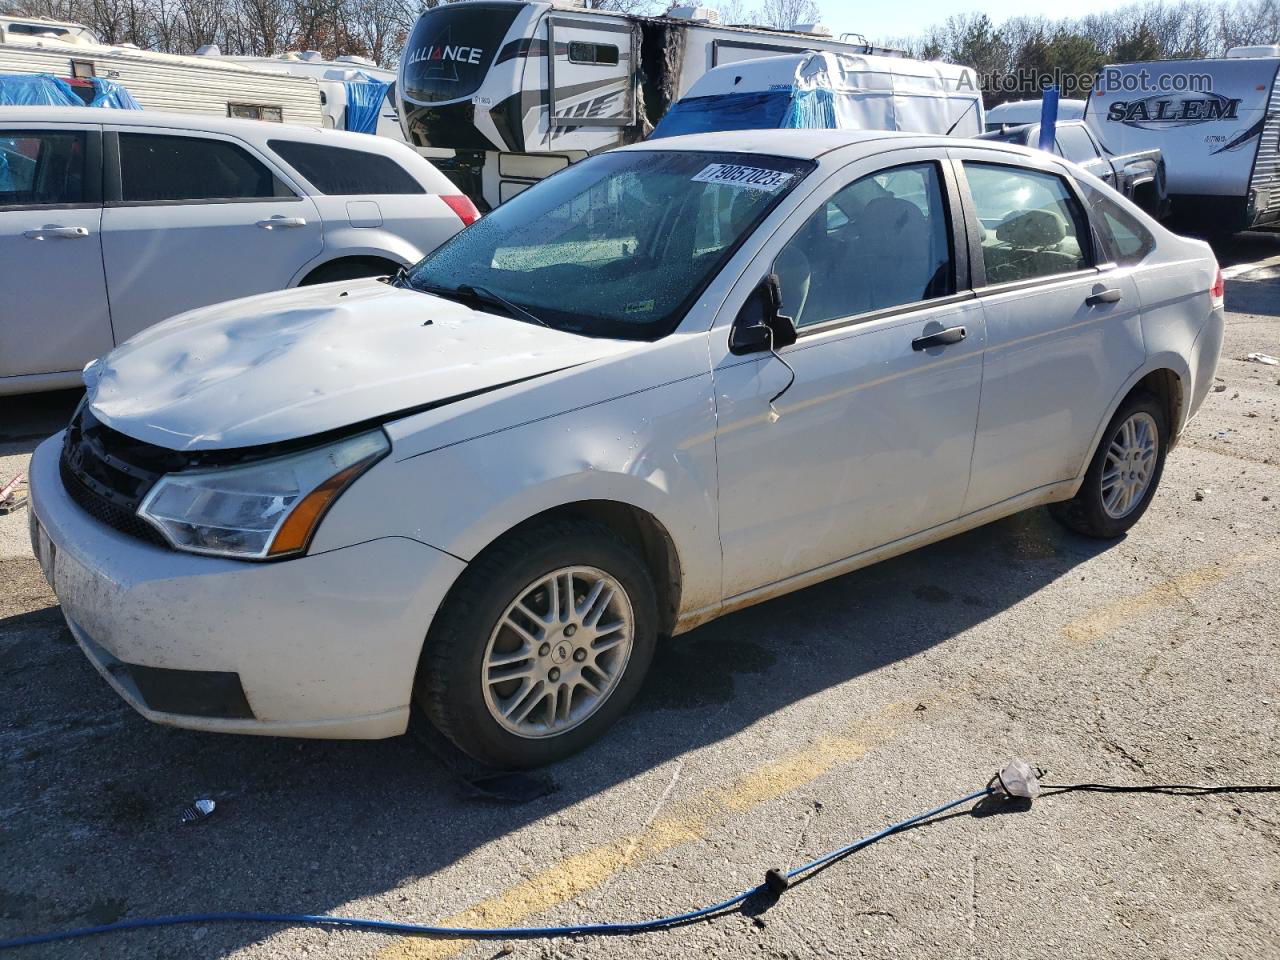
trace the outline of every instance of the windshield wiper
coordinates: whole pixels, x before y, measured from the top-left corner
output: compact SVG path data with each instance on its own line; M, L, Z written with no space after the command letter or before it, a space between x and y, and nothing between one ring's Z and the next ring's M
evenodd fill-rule
M455 292L487 304L502 307L513 317L545 327L551 327L548 323L525 308L508 300L504 297L484 287L470 284L459 284Z
M550 324L526 309L510 301L485 287L468 284L461 284L455 288L429 284L415 284L409 283L409 287L417 291L435 295L448 299L477 302L498 307L514 318L550 328Z
M378 277L378 280L394 287L401 288L408 286L408 268L404 266L400 266L394 275Z

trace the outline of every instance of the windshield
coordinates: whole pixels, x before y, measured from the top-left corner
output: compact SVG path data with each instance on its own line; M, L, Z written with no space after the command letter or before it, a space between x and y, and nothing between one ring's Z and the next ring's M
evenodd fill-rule
M427 103L455 100L472 94L479 88L521 6L509 3L495 4L471 2L441 6L424 12L417 22L405 48L403 72L403 94L412 101Z
M438 248L408 272L408 285L421 290L457 291L459 287L487 290L533 314L551 327L592 336L652 340L674 331L689 306L768 211L812 169L812 162L752 154L680 151L627 151L601 154L570 167L513 198Z

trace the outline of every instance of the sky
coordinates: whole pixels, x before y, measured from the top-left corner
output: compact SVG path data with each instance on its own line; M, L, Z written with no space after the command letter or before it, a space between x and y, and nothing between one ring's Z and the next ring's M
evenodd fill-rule
M853 2L849 0L817 0L824 20L836 36L845 31L861 33L871 40L917 35L930 25L943 22L951 15L983 11L996 23L1013 16L1023 15L1056 18L1066 15L1079 16L1115 8L1117 0L1077 0L1069 5L1053 0L896 0L881 0L877 3Z

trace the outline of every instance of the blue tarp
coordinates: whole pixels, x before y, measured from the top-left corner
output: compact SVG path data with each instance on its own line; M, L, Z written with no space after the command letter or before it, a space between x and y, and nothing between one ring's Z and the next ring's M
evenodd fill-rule
M807 90L794 90L786 115L779 126L792 129L838 129L842 126L837 113L836 99L837 95L831 90L826 88L816 88Z
M837 94L826 88L737 93L689 98L677 102L661 120L651 135L651 139L694 133L757 129L841 129L842 124L837 107Z
M0 74L0 105L5 106L29 105L52 106L84 106L83 102L65 81L55 76L46 74L28 74L6 75Z
M656 126L649 139L653 139L688 134L736 130L773 129L782 126L792 102L792 92L788 90L772 90L761 92L732 93L719 95L687 98L677 101Z
M95 77L91 80L95 93L94 98L88 106L120 109L141 110L141 106L122 85L113 80Z
M50 74L26 74L8 75L0 74L0 105L81 106L87 105L65 80ZM95 77L91 81L95 95L88 105L95 107L138 110L143 109L123 86L113 80Z
M346 130L354 132L375 134L382 106L391 84L374 81L346 81L345 85L347 97L346 120Z

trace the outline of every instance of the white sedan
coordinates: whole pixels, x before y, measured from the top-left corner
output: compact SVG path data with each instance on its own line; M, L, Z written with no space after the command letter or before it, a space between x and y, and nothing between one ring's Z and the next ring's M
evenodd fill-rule
M1041 504L1084 535L1119 537L1148 509L1167 453L1208 392L1223 337L1222 277L1207 245L1173 235L1092 177L1050 155L1000 144L874 132L760 131L663 140L593 156L517 196L389 284L369 280L277 293L193 311L139 334L87 369L88 396L66 431L38 448L31 469L33 543L76 639L107 681L148 719L196 729L316 737L383 737L404 732L413 702L466 752L504 768L545 763L580 748L617 719L642 683L657 641L727 613Z
M394 273L415 262L479 216L474 207L447 178L409 147L386 138L258 121L97 108L0 106L0 275L4 280L5 309L0 309L0 395L78 385L85 363L146 327L191 308L288 287Z

